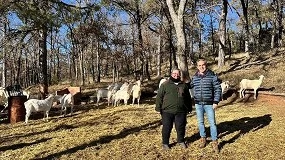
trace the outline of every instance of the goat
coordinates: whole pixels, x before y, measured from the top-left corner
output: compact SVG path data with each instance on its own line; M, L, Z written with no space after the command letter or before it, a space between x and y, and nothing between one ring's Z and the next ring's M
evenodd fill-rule
M193 88L189 88L189 90L190 96L193 101L194 98L194 93Z
M132 105L134 105L135 98L136 100L137 98L138 106L139 106L140 99L141 93L141 81L140 80L136 81L136 83L132 88L132 92L131 90L133 99L132 101Z
M23 90L22 94L27 97L28 100L30 97L30 92L28 91Z
M72 94L70 92L69 94L65 94L59 99L61 107L61 111L60 115L62 115L63 110L64 112L64 116L65 116L67 111L67 107L70 106L71 108L71 115L73 114L74 98Z
M242 79L240 83L240 89L239 94L240 92L240 98L244 98L245 96L245 90L248 89L254 89L254 99L258 98L257 97L257 89L261 86L262 80L263 82L264 76L262 75L260 75L258 80L252 80L246 79Z
M36 112L43 111L44 113L44 118L46 117L47 121L48 119L48 115L53 103L54 102L58 100L59 96L56 96L52 94L48 96L49 97L43 100L34 99L30 99L24 103L25 108L26 110L25 121L26 125L28 123L28 119L32 112Z
M104 88L105 89L102 88L100 89L98 89L97 92L97 101L96 105L99 106L100 99L103 98L107 98L108 96L108 94L109 90Z
M159 82L159 84L158 88L160 88L161 85L168 80L169 77L164 77L166 78L162 78ZM153 92L157 94L158 90L158 89Z
M225 81L220 84L221 86L222 92L221 93L221 97L223 101L223 95L225 92L225 90L229 88L229 81Z
M116 88L110 88L109 90L107 89L98 89L97 92L97 104L95 105L99 106L99 102L101 98L107 98L108 103L108 107L111 102L112 98L112 97L117 90L114 89Z
M109 90L114 90L112 89L116 90L119 90L120 88L123 84L121 83L115 82L117 83L113 83L111 84L106 88Z
M3 96L8 97L8 96L5 89L6 88L0 87L0 96L2 97Z
M166 78L162 78L159 83L159 89L161 85L169 79L168 77Z
M161 85L166 82L169 78L170 77L165 77L167 78L162 78L159 83L159 89ZM189 88L189 91L191 98L194 98L194 92L192 88ZM155 93L159 92L157 91L157 90L153 92Z
M120 89L121 90L119 90L115 93L113 98L114 106L117 106L120 100L124 100L124 104L127 105L127 102L130 97L130 96L132 89L132 84L124 83Z
M129 83L128 82L124 82L126 83L122 84L119 90L124 90L128 88L129 87Z
M222 93L222 95L225 91L225 90L229 88L229 81L225 81L220 84L221 85Z

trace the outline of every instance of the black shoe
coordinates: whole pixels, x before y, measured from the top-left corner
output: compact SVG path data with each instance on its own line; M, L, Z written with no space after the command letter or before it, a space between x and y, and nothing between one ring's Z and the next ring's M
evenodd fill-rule
M187 145L183 142L182 142L178 144L180 145L180 146L185 149L187 148Z
M163 150L169 150L170 148L168 144L163 144L162 147Z

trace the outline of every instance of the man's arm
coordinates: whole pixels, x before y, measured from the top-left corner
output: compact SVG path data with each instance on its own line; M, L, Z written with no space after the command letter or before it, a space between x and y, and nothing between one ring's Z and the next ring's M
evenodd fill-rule
M214 93L214 100L213 98L214 104L218 104L221 98L221 91L222 91L220 83L217 76L215 75L213 79L213 83Z

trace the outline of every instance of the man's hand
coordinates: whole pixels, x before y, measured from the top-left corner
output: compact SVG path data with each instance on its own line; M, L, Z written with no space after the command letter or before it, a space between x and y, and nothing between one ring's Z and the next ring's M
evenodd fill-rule
M213 104L213 109L215 110L218 106L218 104Z

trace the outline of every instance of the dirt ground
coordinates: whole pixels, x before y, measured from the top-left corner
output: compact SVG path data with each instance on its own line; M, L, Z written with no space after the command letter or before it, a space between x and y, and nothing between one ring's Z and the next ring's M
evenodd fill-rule
M27 126L22 121L15 124L0 123L0 159L89 159L113 159L117 160L125 159L129 160L138 159L184 159L202 159L263 159L268 160L285 159L285 131L284 127L285 119L284 115L285 111L285 97L260 94L255 101L250 93L244 99L240 99L235 95L220 103L216 113L219 132L219 144L221 151L219 154L213 154L209 138L207 147L200 150L197 146L199 142L199 132L197 127L197 123L194 110L187 118L186 142L189 147L185 150L181 149L176 143L176 137L174 129L170 138L172 147L170 151L163 151L161 148L161 130L160 115L154 111L154 99L143 99L141 106L122 105L114 108L103 103L98 107L93 104L89 104L76 106L74 115L65 117L58 117L58 110L52 109L51 117L48 122L42 120L42 113L37 116L32 116Z

